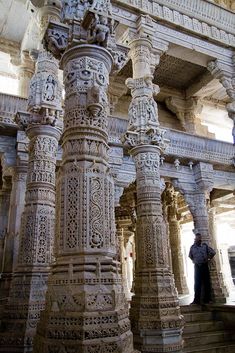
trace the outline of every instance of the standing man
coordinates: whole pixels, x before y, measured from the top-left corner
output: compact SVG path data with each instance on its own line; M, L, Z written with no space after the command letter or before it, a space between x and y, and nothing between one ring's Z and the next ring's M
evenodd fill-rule
M215 255L217 253L210 247L206 243L202 243L201 234L196 232L194 244L191 246L189 254L190 259L193 261L195 269L194 278L195 282L194 285L194 289L195 293L193 302L190 304L195 304L200 305L201 301L201 293L203 287L203 296L202 300L204 304L208 304L211 300L211 292L210 277L208 263Z

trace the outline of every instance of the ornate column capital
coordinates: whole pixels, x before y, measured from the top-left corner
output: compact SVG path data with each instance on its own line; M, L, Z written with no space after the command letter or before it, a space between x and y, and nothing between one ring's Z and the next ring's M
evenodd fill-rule
M88 2L78 2L74 1L70 5L67 1L62 8L62 16L63 24L50 21L44 37L44 45L47 50L53 53L55 58L60 59L66 50L66 55L72 47L85 44L91 44L101 46L109 51L113 58L112 72L116 72L120 70L126 62L127 58L127 47L117 44L115 40L115 30L118 22L112 19L111 13L112 9L110 1L104 0Z
M117 77L112 76L110 79L109 85L108 92L110 107L110 115L111 113L111 116L114 111L119 99L127 92L127 88L125 84L124 85L123 80Z
M58 63L49 52L41 51L38 56L36 67L36 71L31 81L30 86L28 102L28 112L18 112L15 119L17 124L23 129L26 129L28 126L36 124L55 126L62 130L62 122L60 119L60 115L62 111L61 104L61 98L62 88L58 78Z
M41 38L43 38L45 32L49 22L52 21L56 22L60 22L61 20L61 11L62 7L61 0L47 0L44 5L45 6L40 7L37 12L37 19L40 31Z
M146 145L152 144L153 145L159 146L160 149L165 149L167 141L164 137L165 131L159 127L158 115L158 111L157 104L153 97L159 92L159 87L151 82L153 78L150 74L145 76L137 79L128 78L126 82L127 87L131 89L132 96L133 98L128 111L129 118L129 122L127 132L124 137L124 140L126 144L132 147L145 144Z
M19 86L19 95L23 97L28 98L30 81L34 73L35 69L35 64L29 52L25 50L21 52L21 53L18 70Z
M187 98L189 99L184 99L176 97L168 97L165 101L166 104L168 108L169 109L174 113L175 113L180 122L187 132L191 132L195 133L195 131L196 127L190 125L195 125L194 123L198 116L202 111L203 105L199 98L193 97Z
M153 46L153 42L150 37L145 35L140 32L133 37L129 44L130 50L128 54L132 61L133 67L133 79L138 79L143 77L150 76L151 77L154 73L156 66L159 64L161 55L168 50L168 44L164 42L155 43L155 47Z

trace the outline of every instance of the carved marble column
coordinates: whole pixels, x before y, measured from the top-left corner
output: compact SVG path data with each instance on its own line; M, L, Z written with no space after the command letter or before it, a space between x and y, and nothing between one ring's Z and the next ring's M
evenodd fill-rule
M19 81L18 92L19 95L24 98L28 98L29 91L30 81L34 73L35 67L34 63L30 56L28 51L23 51L21 55L21 62L18 69L18 77Z
M136 263L134 285L134 294L132 298L130 314L134 339L134 346L143 353L172 351L177 352L182 352L182 320L173 275L170 270L167 251L167 233L163 219L161 201L160 160L161 149L165 147L164 131L160 129L158 119L158 108L153 96L159 92L159 87L152 83L155 65L159 62L161 53L166 49L165 43L158 43L158 49L154 50L151 41L143 35L145 28L144 24L139 26L141 35L130 42L130 56L133 66L133 78L126 81L127 86L131 89L132 99L129 109L129 125L125 138L126 142L131 148L130 152L134 160L136 169L137 203L136 246Z
M209 164L200 162L193 167L194 175L196 184L186 184L175 182L174 186L178 188L184 196L186 202L192 215L194 224L194 233L199 232L202 236L202 241L213 247L213 238L209 228L209 217L208 210L210 193L213 187L212 175L213 173L213 166ZM212 292L212 298L213 302L222 303L226 302L226 298L220 280L219 269L217 266L215 259L210 261L210 272Z
M68 27L50 25L46 37L46 44L57 56L64 51L60 66L64 69L65 99L64 130L62 139L63 151L59 199L56 258L49 281L46 306L39 323L35 342L34 352L78 351L83 353L100 352L129 353L133 352L132 337L128 315L128 308L123 291L120 270L120 264L117 260L117 244L114 214L114 183L108 161L108 134L107 130L108 108L107 92L110 72L114 60L108 49L109 36L96 36L99 27L91 29L89 24L100 24L108 35L110 20L103 16L103 12L110 13L111 9L109 2L95 2L98 14L94 14L92 8L87 13L81 25L76 14L76 25L71 20L70 40L74 45L66 48ZM65 17L75 15L65 7ZM84 44L94 30L94 36L88 41L92 44ZM61 34L65 41L59 40L54 47L54 43ZM78 3L78 13L82 8L82 4ZM77 29L83 40L78 35Z
M29 113L18 113L16 120L21 127L26 129L26 133L29 139L29 155L27 175L25 204L20 231L19 250L19 255L16 269L13 277L8 301L4 311L0 336L0 352L32 352L32 343L40 313L44 306L48 275L50 268L50 264L53 259L54 228L55 218L55 171L58 143L61 133L61 124L58 117L60 111L61 89L57 79L58 69L58 64L52 56L46 52L41 52L38 58L36 72L31 82L28 107Z
M4 241L4 258L2 262L0 286L0 293L1 303L0 315L2 315L2 310L4 303L6 303L9 295L10 285L16 261L18 254L18 246L19 235L21 220L21 216L24 209L25 190L26 184L27 169L26 166L16 166L12 172L13 173L12 180L12 189L10 199L10 203L8 217L8 225L6 231L6 235ZM4 204L4 208L8 205Z
M212 247L216 250L217 255L214 259L216 264L216 270L217 268L220 284L220 286L226 298L227 296L228 298L229 294L228 289L225 283L225 279L222 270L221 261L221 257L219 253L219 249L217 243L217 228L216 211L216 207L213 206L213 203L208 210L209 224L209 230L211 238Z
M181 233L179 219L179 215L177 209L177 193L171 185L167 184L166 192L167 202L168 208L167 206L167 211L169 231L170 246L171 250L172 265L173 275L174 273L175 284L179 294L184 295L189 294L189 292L184 271L183 257L181 245Z
M9 189L4 188L0 190L0 270L1 276L3 271L5 259L6 249L7 228L8 218L8 216L10 204L10 200L11 190Z
M127 240L125 236L126 230L120 225L121 226L117 226L117 231L120 249L120 259L121 265L122 281L123 285L124 293L128 302L129 301L131 300L131 287L129 281L128 275L130 275L128 272L128 265L126 255L126 246Z
M12 190L3 188L3 189L0 190L0 226L0 232L1 236L5 234L7 231L8 215L10 203L10 199L11 191Z

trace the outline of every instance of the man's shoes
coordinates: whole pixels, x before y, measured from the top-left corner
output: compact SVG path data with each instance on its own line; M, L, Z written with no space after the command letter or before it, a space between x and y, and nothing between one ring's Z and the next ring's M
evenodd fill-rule
M211 301L206 301L202 303L205 305L213 304L213 302Z
M200 302L192 301L194 302L190 303L190 305L200 305Z

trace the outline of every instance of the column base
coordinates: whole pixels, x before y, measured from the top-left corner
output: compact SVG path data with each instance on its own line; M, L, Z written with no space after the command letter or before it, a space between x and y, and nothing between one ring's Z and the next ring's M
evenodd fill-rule
M38 272L32 273L15 273L13 279L8 301L4 308L0 331L0 352L5 353L28 353L33 351L33 341L36 331L37 324L40 317L40 312L44 309L45 301L45 295L47 287L47 283L48 273Z
M136 337L134 333L134 344L135 348L139 350L142 353L163 353L168 352L181 353L183 348L182 330L170 329L165 330L141 330Z
M122 289L121 278L117 267L114 273L115 262L105 260L101 261L97 260L101 267L96 266L90 262L79 264L79 259L72 269L68 264L55 266L49 279L46 305L45 310L41 313L41 317L37 329L37 333L34 342L34 353L74 352L85 353L133 353L133 337L130 327L130 323L128 315L128 306ZM111 266L113 271L107 271Z

